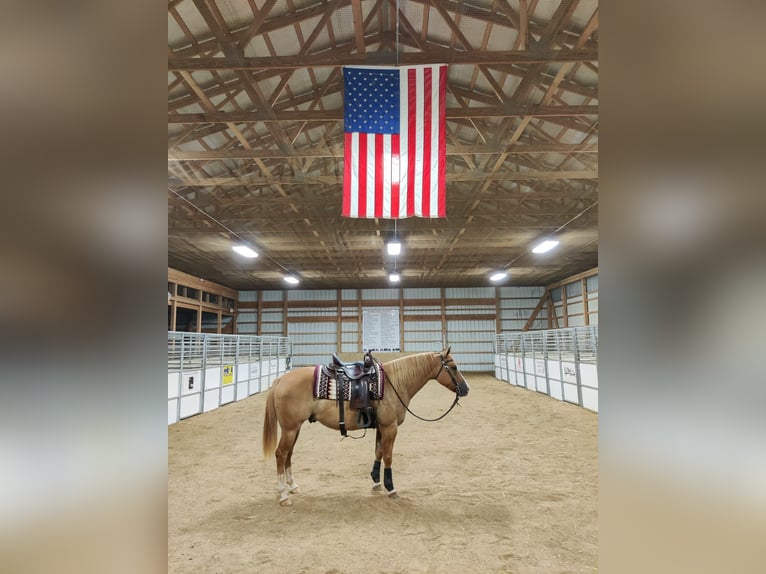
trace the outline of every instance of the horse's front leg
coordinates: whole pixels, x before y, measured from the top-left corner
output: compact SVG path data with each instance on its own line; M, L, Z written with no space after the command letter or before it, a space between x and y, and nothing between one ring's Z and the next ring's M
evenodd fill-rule
M385 427L379 428L380 439L378 448L376 448L376 459L380 450L384 466L384 473L383 484L388 492L390 498L399 498L393 483L392 472L392 459L393 447L396 437L398 429L396 422ZM379 471L379 460L376 461Z
M381 461L383 454L383 450L381 444L381 436L380 429L376 427L375 460L370 475L373 481L372 489L378 491L381 489L380 471Z

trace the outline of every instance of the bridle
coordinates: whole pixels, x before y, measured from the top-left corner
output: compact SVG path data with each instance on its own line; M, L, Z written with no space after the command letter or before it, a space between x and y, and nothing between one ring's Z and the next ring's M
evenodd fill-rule
M455 386L457 395L456 399L465 395L460 395L460 383L457 379L453 371L457 371L456 367L451 367L449 363L455 363L454 359L446 357L440 354L441 365L439 370L433 379L438 379L439 375L441 374L442 370L446 370L453 382ZM465 379L460 382L465 383Z
M419 416L412 412L402 399L393 384L388 385L394 390L397 397L408 412L417 419L427 422L435 422L445 417L455 406L459 404L459 398L464 395L460 395L460 387L453 370L458 370L454 367L451 367L449 363L455 363L454 359L450 358L448 359L440 353L439 355L441 363L440 369L433 378L438 380L438 376L441 374L442 370L446 370L455 385L455 398L452 404L447 411L440 416L434 419L427 419ZM389 383L391 383L391 379L389 378Z

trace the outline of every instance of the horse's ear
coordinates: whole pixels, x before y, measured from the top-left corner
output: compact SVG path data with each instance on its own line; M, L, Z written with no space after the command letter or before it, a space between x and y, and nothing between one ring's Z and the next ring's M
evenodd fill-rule
M450 346L445 349L447 350L442 351L442 355L445 357L450 356L451 346Z

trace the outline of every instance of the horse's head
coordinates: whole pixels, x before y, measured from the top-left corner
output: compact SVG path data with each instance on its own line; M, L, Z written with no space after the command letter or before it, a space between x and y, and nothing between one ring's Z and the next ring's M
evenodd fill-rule
M458 366L451 354L451 346L439 353L440 366L438 372L433 378L437 380L442 385L456 393L460 397L466 396L469 391L469 386L467 381L463 375L459 370Z

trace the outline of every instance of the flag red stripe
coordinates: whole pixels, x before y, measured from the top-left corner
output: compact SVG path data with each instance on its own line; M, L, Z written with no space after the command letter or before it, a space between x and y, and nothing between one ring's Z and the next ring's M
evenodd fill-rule
M354 164L352 157L352 133L346 133L344 140L344 176L343 195L342 216L346 217L350 217L351 195L351 171Z
M400 200L400 193L399 174L397 173L392 174L391 191L391 218L399 218ZM399 135L393 135L391 141L391 145L392 165L399 165Z
M366 217L367 193L367 133L359 133L359 149L357 161L358 167L358 217Z
M384 178L383 173L384 163L383 134L375 134L375 192L374 199L375 203L374 208L374 217L379 218L383 216L383 201L384 189L383 191Z

